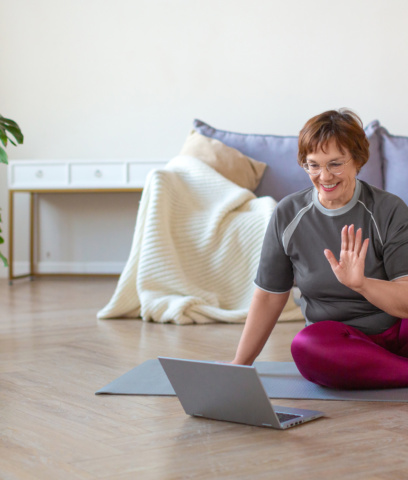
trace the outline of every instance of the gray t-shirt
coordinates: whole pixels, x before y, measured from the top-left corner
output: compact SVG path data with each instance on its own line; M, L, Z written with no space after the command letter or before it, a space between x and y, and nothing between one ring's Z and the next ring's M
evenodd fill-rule
M302 294L301 306L307 325L324 320L338 321L357 328L367 334L376 334L385 331L398 320L374 306L361 295L340 283L335 276L323 252L328 247L339 260L341 244L341 229L346 225L354 224L355 230L362 227L363 239L370 238L365 267L365 273L367 277L385 280L392 280L408 275L408 207L399 197L369 185L362 181L356 180L356 187L353 197L349 203L338 209L326 209L319 203L317 190L313 187L285 197L277 206L272 216L265 235L255 285L264 290L275 293L283 293L291 289L295 281Z

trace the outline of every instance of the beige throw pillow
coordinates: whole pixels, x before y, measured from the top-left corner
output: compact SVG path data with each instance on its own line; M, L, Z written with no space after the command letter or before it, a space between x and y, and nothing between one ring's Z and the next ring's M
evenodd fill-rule
M191 156L201 160L213 168L219 173L231 181L244 188L254 191L260 182L261 179L267 165L263 163L246 156L239 151L222 143L221 141L204 136L193 130L188 137L179 155Z

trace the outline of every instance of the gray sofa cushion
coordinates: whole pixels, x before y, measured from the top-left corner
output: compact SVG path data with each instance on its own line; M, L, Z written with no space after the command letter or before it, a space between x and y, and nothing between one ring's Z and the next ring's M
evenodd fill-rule
M388 191L398 196L408 205L408 190L407 186L408 182L408 137L390 135L386 129L382 127L382 149L384 160L384 166L385 188Z
M193 121L195 130L204 135L212 138L216 138L229 146L234 148L251 157L268 165L262 178L260 183L255 191L256 196L271 196L278 201L290 193L309 187L311 183L309 178L297 163L298 140L296 136L284 136L236 133L217 129L197 119Z
M365 131L370 144L370 154L368 162L362 169L358 177L362 180L370 184L379 188L384 189L384 180L383 163L384 163L381 146L382 138L381 134L382 128L378 120L374 120L364 128Z
M234 148L251 157L268 165L260 183L254 193L258 196L271 196L278 201L289 194L311 186L310 179L297 162L298 136L286 136L251 134L244 134L217 129L197 119L194 122L194 129L203 135L217 139L229 146ZM370 159L360 172L359 177L371 184L381 188L384 187L381 156L380 127L378 120L369 124L365 130L370 143Z

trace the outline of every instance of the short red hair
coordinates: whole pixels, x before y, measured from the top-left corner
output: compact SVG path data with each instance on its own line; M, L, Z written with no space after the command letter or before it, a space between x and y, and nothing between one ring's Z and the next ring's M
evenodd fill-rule
M301 167L306 162L306 158L308 154L321 150L324 152L329 142L334 139L338 149L343 155L347 149L356 164L357 170L360 171L361 167L368 161L369 155L369 143L363 127L362 121L357 114L347 109L327 111L316 116L307 121L299 134L298 145L298 162Z

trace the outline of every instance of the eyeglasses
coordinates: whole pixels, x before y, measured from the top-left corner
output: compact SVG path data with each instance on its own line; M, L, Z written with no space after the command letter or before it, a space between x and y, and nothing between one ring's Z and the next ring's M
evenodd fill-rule
M343 173L347 164L351 162L352 158L346 162L333 161L326 164L325 167L330 174L339 175ZM311 162L305 162L302 166L307 173L313 176L319 175L322 171L323 167L317 163Z

